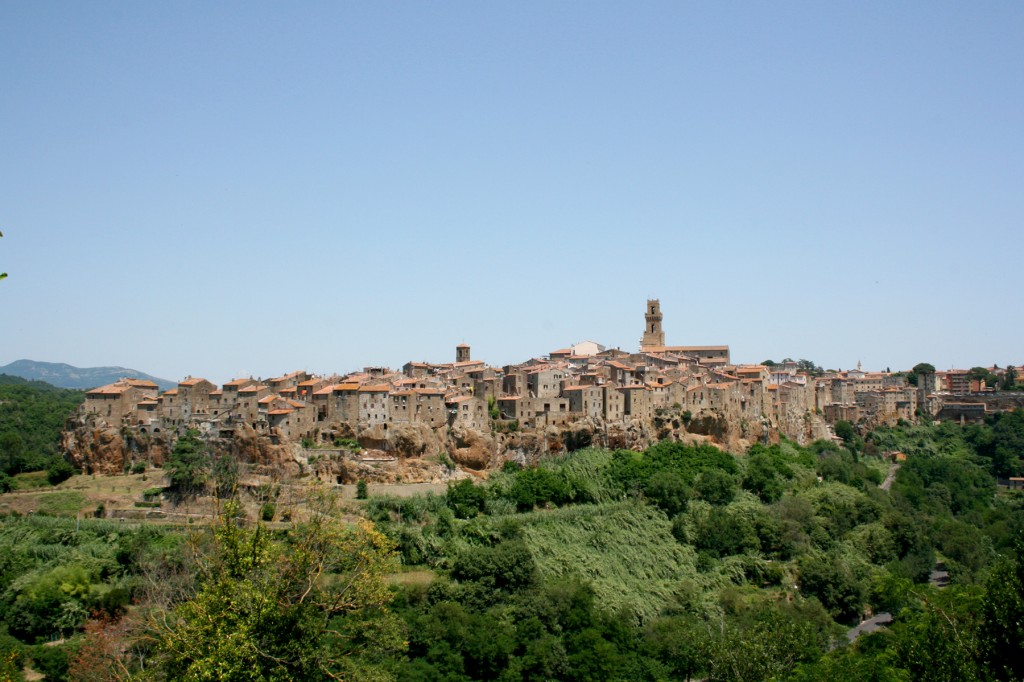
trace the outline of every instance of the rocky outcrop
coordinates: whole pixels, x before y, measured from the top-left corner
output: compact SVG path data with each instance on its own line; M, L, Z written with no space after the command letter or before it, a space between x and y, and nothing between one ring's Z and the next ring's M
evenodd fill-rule
M420 458L435 457L448 448L445 435L445 429L433 429L428 425L420 423L400 423L396 424L378 424L361 431L356 439L363 448L382 451L398 457L416 459Z
M485 434L479 431L461 426L457 426L451 430L449 439L452 447L449 454L456 464L469 469L480 471L488 468L494 458L499 454L495 438L489 434Z
M73 431L64 433L62 445L72 464L86 473L95 473L111 475L124 473L130 466L128 462L129 452L124 441L117 430L110 428L92 428L84 426Z
M161 436L123 428L117 429L90 419L70 424L62 434L62 450L69 461L83 472L110 475L120 474L130 470L133 464L141 461L153 466L162 466L170 450L167 441Z
M819 436L821 418L809 413L778 426L765 420L737 421L717 410L703 410L694 415L677 409L662 409L651 419L634 419L610 422L597 418L583 418L566 424L522 431L505 429L483 431L459 425L434 428L422 423L390 423L357 430L346 424L324 425L317 434L320 447L309 449L286 440L274 431L262 432L245 423L238 423L229 434L211 427L201 433L214 457L226 455L251 466L252 472L277 477L296 477L312 473L326 482L349 483L363 479L375 482L441 482L463 475L484 475L510 459L526 466L550 455L591 447L640 450L664 439L692 443L709 442L734 452L744 452L753 442L777 442L780 432L804 442ZM114 428L83 418L81 422L69 426L64 435L64 449L73 464L89 473L117 474L128 470L140 460L159 467L166 460L176 433L148 433L142 428Z

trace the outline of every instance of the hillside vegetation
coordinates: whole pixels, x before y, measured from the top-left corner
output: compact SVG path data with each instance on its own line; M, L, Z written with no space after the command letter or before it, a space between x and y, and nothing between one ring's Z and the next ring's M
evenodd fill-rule
M5 477L22 472L46 469L63 461L59 456L61 434L68 418L84 401L83 391L56 388L43 382L25 380L17 377L0 375L0 493L5 486ZM67 476L73 472L66 471Z
M57 519L8 517L1 521L0 660L13 680L25 664L53 679L270 679L521 680L1021 680L1024 607L1024 500L1019 492L996 487L996 473L1013 468L1020 418L1008 415L981 426L909 426L851 435L844 448L830 443L756 445L740 458L710 447L663 442L643 452L580 450L526 469L510 464L483 483L464 480L450 484L445 495L372 496L354 508L374 526L347 525L329 492L312 494L324 510L281 524L241 519L231 486L192 479L190 486L222 485L223 513L216 524L187 531ZM864 617L889 612L892 623L851 643L844 633ZM880 453L899 449L909 457L897 470ZM63 636L64 644L43 647L39 643ZM889 472L896 473L890 489L880 487Z

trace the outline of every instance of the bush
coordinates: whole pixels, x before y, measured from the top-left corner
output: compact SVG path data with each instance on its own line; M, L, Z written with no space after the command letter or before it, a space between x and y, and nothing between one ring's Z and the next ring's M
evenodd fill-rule
M438 455L438 460L439 464L443 466L450 471L455 471L456 465L447 452L441 451Z
M367 483L365 479L361 479L357 481L356 490L356 499L364 500L368 498L368 487Z
M455 483L450 483L446 495L446 503L457 518L466 519L476 516L484 510L488 495L485 487L475 485L470 479L464 479Z
M77 652L78 644L76 640L59 646L39 645L31 647L30 652L33 668L44 675L46 680L60 680L67 679L70 658Z
M852 622L858 618L866 595L865 587L855 575L848 564L836 555L804 555L798 562L798 570L800 591L805 596L815 596L833 617L842 622Z
M131 470L131 474L141 474L145 473L147 466L146 462L140 462L136 462L132 465Z
M277 509L273 503L267 502L260 506L260 517L262 521L267 522L273 521Z
M685 510L690 494L690 490L683 476L675 471L668 470L655 472L647 481L644 487L644 493L648 500L664 511L670 518Z
M47 479L51 485L57 485L74 475L76 471L72 465L62 458L54 458L54 459L47 469Z
M142 495L145 500L149 501L156 497L160 497L163 492L163 488L159 487L153 487L147 489L143 491Z
M720 469L708 469L701 473L697 480L695 487L698 494L701 498L713 505L720 506L725 505L732 501L736 492L736 482L733 476Z
M487 587L513 591L531 586L537 582L538 578L537 568L529 550L523 542L518 540L509 540L501 543L494 547L477 547L465 550L457 558L452 568L451 576L456 580L479 582Z
M572 481L562 472L555 472L542 468L531 468L518 472L513 483L508 492L508 497L515 502L519 511L523 512L531 510L537 506L544 506L550 503L559 506L567 504L576 498L579 491Z
M0 472L0 493L6 493L11 491L14 487L14 479L5 473Z
M359 452L361 448L360 444L354 439L334 438L333 443L334 447L341 448L346 448L353 452Z

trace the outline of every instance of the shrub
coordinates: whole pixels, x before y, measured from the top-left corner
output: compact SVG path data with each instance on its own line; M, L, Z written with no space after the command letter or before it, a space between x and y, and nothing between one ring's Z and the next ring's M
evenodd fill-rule
M260 506L260 517L262 521L267 522L273 521L276 512L276 508L274 504L269 502L267 502Z
M153 487L147 489L143 491L142 495L145 500L149 501L155 498L160 496L163 492L163 488L159 487Z
M368 498L368 487L367 483L365 479L361 479L357 481L356 490L356 498L359 499L364 500Z
M134 463L131 468L131 474L141 474L145 473L147 466L145 462L140 461Z
M47 479L51 485L57 485L62 482L73 476L76 472L72 465L62 458L59 457L54 459L47 469Z
M574 500L578 491L571 481L561 472L554 472L541 468L531 468L518 472L512 485L509 489L507 495L515 503L519 511L528 511L537 506L544 506L551 503L557 506L561 506Z
M538 579L537 569L530 551L522 541L513 540L503 542L494 547L476 547L465 550L456 558L451 574L454 579L461 581L475 581L495 589L517 590L535 584Z
M446 503L457 518L467 519L479 514L484 510L488 495L485 487L474 485L470 479L464 479L455 483L450 483L446 495Z
M447 452L441 451L438 455L438 460L439 464L443 466L450 471L454 471L456 469L456 465Z

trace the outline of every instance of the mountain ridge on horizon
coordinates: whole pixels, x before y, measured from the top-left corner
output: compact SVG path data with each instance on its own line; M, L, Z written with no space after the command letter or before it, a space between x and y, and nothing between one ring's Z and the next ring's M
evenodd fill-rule
M124 377L129 377L152 381L163 391L173 388L178 383L164 379L130 368L111 366L80 368L64 363L54 363L24 359L20 359L0 367L0 373L32 380L42 381L61 388L80 389L89 389L108 384Z

